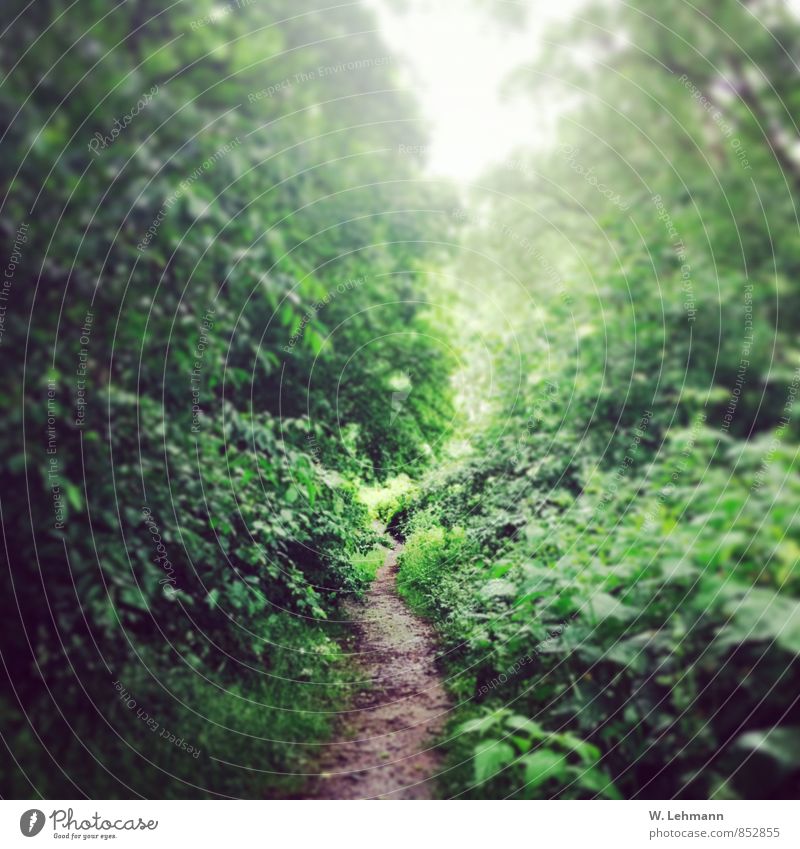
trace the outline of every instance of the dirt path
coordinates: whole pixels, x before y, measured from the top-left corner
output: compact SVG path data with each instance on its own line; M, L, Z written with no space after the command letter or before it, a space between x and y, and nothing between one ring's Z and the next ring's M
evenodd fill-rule
M403 545L396 543L385 559L364 601L349 603L347 612L356 629L356 648L361 685L350 711L342 715L334 742L326 747L318 765L321 775L312 781L307 798L339 799L388 798L399 799L426 799L432 796L432 780L440 764L439 754L431 748L436 733L440 730L449 706L449 700L434 664L435 642L432 628L413 614L398 595L396 587L397 559Z

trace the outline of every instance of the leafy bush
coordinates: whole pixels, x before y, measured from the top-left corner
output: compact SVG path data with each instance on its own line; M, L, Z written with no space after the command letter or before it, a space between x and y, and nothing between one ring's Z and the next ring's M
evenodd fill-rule
M435 526L415 531L408 539L398 561L399 567L397 583L400 594L416 609L429 614L434 612L443 617L449 599L444 585L452 580L455 573L459 572L462 558L466 557L467 541L463 529L457 528L451 529Z
M129 0L110 17L105 3L85 0L63 16L49 1L30 7L12 0L2 54L4 138L0 170L6 198L0 228L8 243L22 245L2 342L10 381L3 387L2 492L30 503L2 511L9 565L0 578L4 656L16 697L1 709L18 712L8 732L23 743L27 780L7 753L0 770L26 796L43 787L53 797L141 795L263 795L274 773L296 771L305 740L321 740L330 727L316 700L324 689L331 706L345 708L345 661L330 644L341 599L364 593L381 557L357 486L427 464L450 425L449 354L436 339L442 319L429 304L418 274L435 250L432 226L412 211L445 206L446 198L416 180L418 162L395 154L398 144L421 143L412 102L399 91L391 62L369 63L357 73L321 74L291 89L292 105L263 93L275 80L360 57L386 56L369 11L358 6L326 10L292 0L247 5L205 27L196 22L212 13L213 0L164 7L153 0ZM139 718L119 706L109 670L151 718L201 745L201 761L153 737ZM126 116L145 90L154 96L100 151L86 144ZM402 409L393 410L391 376L410 374L411 390ZM133 746L120 755L119 737L101 730L107 718Z
M620 797L613 783L598 765L600 754L599 749L567 732L548 732L537 723L508 709L496 709L467 721L457 728L457 733L466 737L468 746L475 741L472 759L474 784L466 795L527 798L555 797L566 798Z
M405 474L400 474L378 485L361 487L360 495L362 500L367 506L372 519L390 525L396 517L404 512L417 488L416 483Z
M353 567L357 576L359 576L364 584L368 584L373 581L378 570L384 562L388 548L383 545L378 545L369 552L362 555L356 555L353 560Z
M784 593L794 579L791 556L799 528L785 513L788 502L765 489L750 492L764 453L732 445L730 457L718 451L716 435L702 426L673 433L660 455L639 475L620 477L616 471L596 471L577 498L564 489L530 489L526 501L514 506L515 530L500 543L492 528L507 521L511 505L497 499L496 484L469 460L450 467L445 476L448 486L440 489L441 473L422 489L409 526L418 521L425 528L411 534L402 557L399 583L407 597L440 626L451 687L462 700L462 717L483 701L492 717L502 705L512 705L515 716L567 730L601 751L604 767L621 793L659 797L676 793L699 796L747 793L753 775L725 782L741 759L741 737L782 718L782 728L798 721L792 694L783 687L798 670L800 606ZM468 783L477 794L504 795L521 786L519 778L480 782L456 769L446 781L449 792L463 792ZM475 493L482 509L461 514L462 525L452 530L434 524L439 503L443 520L452 521L454 492L462 505ZM773 449L769 474L786 482L786 495L796 487L789 456ZM504 739L502 747L488 747L480 762L515 764L523 752ZM458 735L484 727L452 723L451 764L465 757ZM774 786L776 772L775 764L762 779ZM555 784L530 793L556 793ZM737 474L730 476L731 457L735 458ZM572 776L564 762L561 779Z

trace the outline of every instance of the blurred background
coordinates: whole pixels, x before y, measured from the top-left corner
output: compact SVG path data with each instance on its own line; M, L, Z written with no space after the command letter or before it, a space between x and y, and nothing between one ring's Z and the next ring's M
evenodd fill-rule
M797 450L800 134L800 20L796 5L774 0L675 2L377 2L320 6L305 0L22 2L7 0L0 43L1 215L0 352L4 365L0 505L2 528L2 794L7 797L301 797L355 690L344 599L362 597L382 556L372 522L379 519L407 539L399 589L441 636L441 669L455 702L441 736L440 795L485 798L794 798L798 789L800 603Z

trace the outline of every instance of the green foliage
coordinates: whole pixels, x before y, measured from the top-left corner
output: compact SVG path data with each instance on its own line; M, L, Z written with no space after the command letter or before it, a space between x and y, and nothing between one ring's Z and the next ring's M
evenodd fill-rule
M340 600L365 590L381 556L357 487L401 470L420 470L437 451L451 418L448 353L436 340L445 319L429 302L421 275L434 259L436 232L413 211L446 205L446 198L418 181L416 160L397 155L398 144L422 144L414 103L396 86L396 73L369 12L357 5L326 10L293 1L245 4L208 24L212 0L166 7L151 0L129 0L109 15L107 3L82 0L66 13L51 2L6 4L11 28L3 40L2 234L21 248L1 345L8 376L2 395L6 413L1 440L4 541L12 563L0 582L5 658L21 709L7 731L24 742L29 787L52 795L262 796L293 783L273 776L293 771L331 729L317 698L324 691L332 709L345 707L346 660L332 648ZM154 736L118 704L108 670L153 718L202 749L201 762ZM401 409L393 409L391 375L409 374L412 386ZM92 731L109 716L132 747L120 758L118 737ZM118 127L145 92L149 101ZM46 751L55 752L63 771L53 771ZM369 60L348 71L352 58Z
M703 797L718 792L750 794L755 781L787 781L763 752L758 775L739 772L731 788L723 780L742 761L741 737L777 717L793 718L790 683L800 656L797 627L795 551L798 530L792 506L799 495L790 455L773 450L769 474L782 482L780 499L767 484L752 492L769 437L757 448L731 443L721 451L717 434L701 425L671 432L669 440L640 473L595 469L575 496L569 484L531 483L530 466L519 465L498 480L474 459L459 462L436 475L421 489L411 521L426 528L412 533L401 559L400 584L410 599L440 626L452 689L465 701L513 706L515 713L568 730L603 752L603 764L622 793L657 797L678 792ZM480 762L517 763L520 751L488 747ZM508 795L520 779L483 784L477 795ZM474 778L457 769L448 779L451 792L461 792ZM455 764L464 756L460 741L450 753ZM532 794L556 793L551 785ZM455 737L465 730L454 724Z
M330 711L346 707L347 658L339 648L341 600L363 595L384 557L375 519L406 539L397 582L403 597L438 627L449 684L460 703L449 729L442 792L477 797L781 797L796 787L800 630L798 426L800 268L797 220L798 20L785 4L602 3L562 26L509 87L569 104L556 149L520 155L483 178L465 202L488 217L461 216L461 259L444 250L459 228L446 220L456 194L421 177L417 163L396 149L422 145L419 116L365 8L280 1L247 5L207 26L214 0L169 6L150 0L127 0L110 16L105 2L81 0L68 15L52 2L8 2L2 54L2 235L20 253L3 327L2 523L9 566L0 580L4 670L13 685L0 710L12 754L2 765L4 796L276 796L302 792L297 778L331 732ZM92 148L146 91L150 101L109 143ZM359 73L307 71L372 56Z
M416 483L405 474L400 474L386 481L382 485L364 486L360 491L360 498L366 504L371 518L386 525L392 522L398 514L403 514L417 488Z
M383 563L388 549L386 546L378 545L369 552L362 555L356 555L353 560L353 567L356 574L365 586L373 581L378 570Z
M478 282L491 297L477 318L472 297L461 299L463 349L487 348L492 369L466 368L462 402L471 419L460 446L423 481L403 520L420 552L411 555L429 589L421 606L440 629L449 682L461 705L445 739L452 771L446 772L444 793L504 797L524 787L523 751L504 733L463 723L510 708L514 715L586 742L599 752L602 768L622 795L648 798L790 796L798 775L766 744L744 769L746 752L773 727L779 740L798 724L798 556L797 397L800 349L786 313L798 298L794 203L800 170L789 148L795 135L797 72L783 62L800 41L800 27L794 14L767 2L729 8L722 21L702 5L676 10L645 0L632 4L598 4L564 29L513 83L521 94L547 87L573 104L558 133L562 144L547 153L521 151L469 197L457 278ZM547 745L531 769L529 793L536 798L559 795L568 782L563 747ZM451 556L444 543L455 528L469 540L468 556ZM575 56L596 57L589 74ZM715 106L704 110L692 86Z
M600 750L568 732L548 732L539 724L506 708L488 711L462 724L456 732L466 738L460 743L474 746L472 762L474 784L469 795L485 795L522 798L539 798L543 796L563 798L621 798L614 785L598 765Z
M400 593L412 607L430 615L435 614L443 618L451 611L451 599L447 589L460 569L461 563L468 555L467 539L462 528L447 529L437 526L416 530L410 535L400 556L397 584Z

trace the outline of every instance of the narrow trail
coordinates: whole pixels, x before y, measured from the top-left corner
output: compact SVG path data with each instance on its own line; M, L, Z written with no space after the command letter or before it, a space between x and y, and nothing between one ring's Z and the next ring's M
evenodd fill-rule
M368 798L427 799L433 796L433 779L440 764L440 755L431 747L449 709L449 700L434 662L436 647L433 629L409 610L396 590L397 560L403 546L399 542L389 551L364 601L351 601L345 609L355 628L359 679L363 684L349 712L342 715L332 744L327 747L317 766L321 775L313 780L305 797L323 799L363 799Z

